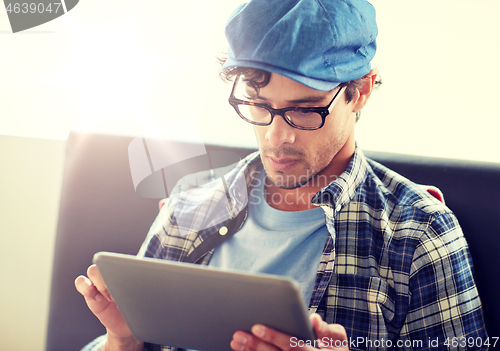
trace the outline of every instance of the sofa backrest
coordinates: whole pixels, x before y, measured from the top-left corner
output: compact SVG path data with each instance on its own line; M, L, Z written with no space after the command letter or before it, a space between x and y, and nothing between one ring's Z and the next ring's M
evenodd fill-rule
M84 300L74 287L74 279L81 274L85 274L94 254L99 251L107 251L136 254L149 228L158 212L158 199L143 198L136 194L129 166L128 147L133 137L72 133L68 140L55 251L46 351L78 350L96 337L106 332L101 324L87 308ZM456 213L469 244L475 265L476 281L483 303L487 328L490 336L500 336L500 303L496 296L500 288L499 270L500 264L500 236L497 221L500 216L500 207L495 202L500 196L500 188L497 183L500 179L500 165L483 163L448 160L382 153L364 152L370 157L419 183L435 185L443 191L447 205ZM246 148L229 148L207 145L207 151L230 150L243 157L255 150Z

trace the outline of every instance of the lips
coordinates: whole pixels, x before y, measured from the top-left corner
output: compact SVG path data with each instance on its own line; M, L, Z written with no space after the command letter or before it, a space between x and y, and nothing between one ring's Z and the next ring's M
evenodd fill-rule
M276 158L268 156L268 159L272 168L276 171L281 172L285 172L292 168L293 166L299 162L299 160L298 159L288 158Z

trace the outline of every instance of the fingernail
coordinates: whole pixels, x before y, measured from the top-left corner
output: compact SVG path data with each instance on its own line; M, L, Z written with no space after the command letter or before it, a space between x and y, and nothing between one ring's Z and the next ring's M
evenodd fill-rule
M242 345L246 344L247 340L248 339L244 336L239 334L236 334L234 337L235 341L239 343L240 344L244 344Z
M261 325L256 325L252 328L252 332L257 336L261 338L265 335L265 327Z
M103 300L103 296L99 293L97 293L95 297L95 300L99 302L101 302Z

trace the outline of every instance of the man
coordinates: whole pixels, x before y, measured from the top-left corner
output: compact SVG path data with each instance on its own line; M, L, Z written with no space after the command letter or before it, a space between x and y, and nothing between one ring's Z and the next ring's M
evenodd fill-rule
M291 276L299 281L310 311L313 327L326 348L375 349L398 348L413 349L450 349L453 338L487 338L480 303L472 276L470 254L456 219L449 209L419 186L365 157L356 145L354 137L355 122L370 96L376 80L376 73L369 65L375 53L377 29L374 8L366 0L253 0L235 11L228 22L226 32L230 47L223 68L224 78L235 81L229 101L241 118L253 125L260 150L246 158L226 175L224 185L218 179L206 184L207 174L198 174L179 183L153 225L139 253L143 256ZM76 285L92 311L107 328L107 334L88 346L88 350L127 350L160 349L158 345L144 344L133 337L107 291L95 266L90 266L87 277L77 277ZM235 350L313 349L295 342L289 336L257 324L250 333L236 331L230 346Z

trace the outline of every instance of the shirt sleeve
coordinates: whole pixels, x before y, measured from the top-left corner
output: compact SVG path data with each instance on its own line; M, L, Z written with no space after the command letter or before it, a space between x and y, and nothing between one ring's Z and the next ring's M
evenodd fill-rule
M141 246L137 255L139 257L147 257L156 258L158 257L158 253L161 247L161 238L166 236L164 225L169 219L169 212L170 198L162 200L163 204L157 216L152 224L142 245Z
M102 335L100 336L88 344L84 347L83 347L81 351L100 351L104 346L106 342L106 335Z
M487 339L487 335L484 324L481 304L473 277L472 261L467 244L457 220L452 213L444 213L431 222L428 229L421 238L420 242L415 251L409 279L410 302L406 319L400 334L400 340L422 340L424 348L436 350L455 349L471 350L480 349ZM484 341L480 342L468 343L472 338Z

